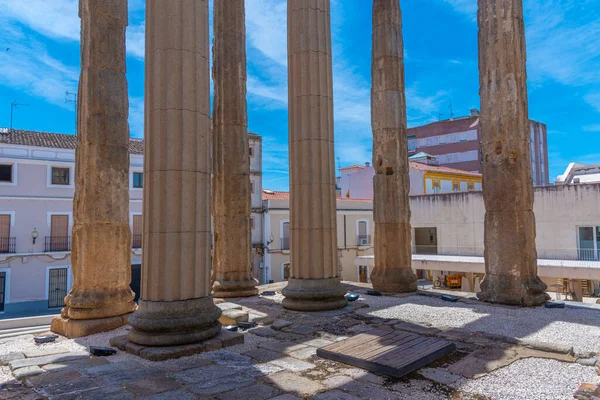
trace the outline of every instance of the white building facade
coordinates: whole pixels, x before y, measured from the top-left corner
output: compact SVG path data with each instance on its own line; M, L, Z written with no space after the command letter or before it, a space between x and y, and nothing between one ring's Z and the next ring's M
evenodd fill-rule
M71 287L72 277L70 254L71 229L73 222L73 209L76 137L72 135L0 129L0 318L4 318L60 312L64 304L64 298ZM141 270L143 169L143 139L130 139L130 161L129 184L130 193L129 216L132 233L132 288L139 297L139 283ZM253 226L252 235L253 243L260 243L262 236L261 212L262 204L262 141L260 135L248 134L251 166ZM254 266L258 271L260 261Z

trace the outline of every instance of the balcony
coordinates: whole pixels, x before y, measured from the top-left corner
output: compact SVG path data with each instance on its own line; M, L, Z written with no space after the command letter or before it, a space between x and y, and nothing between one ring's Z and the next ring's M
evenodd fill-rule
M140 234L135 234L133 235L132 236L132 249L141 249L142 247L142 235Z
M16 238L14 237L0 237L0 254L11 254L15 253L16 245Z
M370 246L372 243L371 239L371 235L358 235L357 238L357 245L362 247L363 246Z
M45 252L66 252L71 250L70 236L52 236L48 237L45 237Z
M284 251L289 251L290 249L290 238L288 237L284 237L286 238L281 238L281 250Z

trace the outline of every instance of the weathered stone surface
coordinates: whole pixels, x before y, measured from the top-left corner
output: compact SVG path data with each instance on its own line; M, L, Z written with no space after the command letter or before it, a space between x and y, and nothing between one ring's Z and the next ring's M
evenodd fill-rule
M486 302L534 306L545 303L550 297L544 292L548 287L537 277L537 254L535 246L535 219L533 211L533 189L530 158L528 104L526 73L526 51L522 0L480 0L478 16L479 32L479 60L481 109L480 126L482 145L485 214L485 262L486 274L477 297Z
M81 20L81 75L79 80L77 145L75 166L71 262L74 280L70 291L66 297L61 319L51 326L52 331L70 337L87 335L116 328L112 323L84 324L73 327L67 320L91 320L117 317L135 311L134 294L129 285L131 278L131 233L129 223L129 141L127 81L125 75L125 32L127 24L127 2L99 2L91 0L79 0L79 13ZM127 320L117 319L122 326Z
M135 394L141 396L145 396L160 393L166 392L178 389L181 385L181 383L169 378L163 376L159 376L148 379L144 379L126 383L124 387Z
M427 379L434 381L434 382L446 385L450 385L463 378L458 375L451 373L446 370L439 368L426 368L419 371L420 374Z
M230 310L222 313L218 321L224 326L235 325L240 322L248 322L249 318L249 313L244 311L238 310Z
M302 397L306 397L314 395L321 391L325 390L325 386L318 382L290 372L280 372L264 378L269 382L288 394L295 395Z
M82 320L67 318L60 316L52 319L51 330L70 338L76 338L113 330L127 324L128 318L130 314L126 314L120 316Z
M375 224L375 237L374 242L375 266L370 277L374 289L381 292L409 292L417 290L417 278L411 267L412 257L409 195L410 187L407 143L406 108L404 80L402 21L399 1L393 0L373 0L372 91L371 103L373 138L373 166L375 170L373 211Z
M60 347L46 347L42 346L34 349L26 350L22 353L28 358L40 357L44 356L68 353L69 351L68 349Z
M279 359L285 356L281 353L265 349L256 348L243 353L246 356L250 357L255 360L261 362L267 362Z
M600 389L596 384L585 383L580 385L576 392L574 394L574 398L577 400L596 400L600 399Z
M238 400L245 399L262 400L271 399L279 394L280 390L271 386L259 383L254 385L232 391L226 393L220 394L216 397L220 400Z
M316 356L316 350L318 350L314 347L309 347L307 348L291 352L288 354L292 357L304 360L308 359L314 356Z
M317 395L313 397L312 396L312 400L361 400L361 398L352 395L347 393L345 393L339 390L332 390Z
M210 294L211 246L211 177L210 89L208 1L169 0L147 2L146 7L145 110L146 119L145 136L143 251L141 293L138 310L131 316L129 322L133 329L129 332L129 340L138 344L152 346L176 346L196 343L213 338L220 332L219 318L221 311L215 306ZM149 352L156 356L168 356L161 350L145 349L139 353Z
M9 360L10 361L17 360L25 358L24 354L20 352L15 352L6 354L0 356L0 365L8 365Z
M251 239L251 195L249 147L247 133L245 8L243 0L232 0L225 2L215 2L214 9L213 75L214 87L213 136L213 172L212 183L213 187L212 206L214 233L213 291L215 297L241 297L258 295L257 282L252 276L251 265L252 244Z
M258 344L259 349L260 348L266 349L285 354L289 354L291 352L302 349L307 347L307 345L284 341L269 341L265 342L262 342Z
M317 3L300 0L289 0L288 5L288 80L289 102L290 202L290 229L291 279L282 292L285 298L282 304L285 308L300 311L314 311L342 308L348 303L344 296L346 290L340 285L338 264L333 115L333 94L330 15L330 0L322 0Z
M81 359L85 359L90 357L87 352L73 352L73 353L53 355L39 357L20 359L9 361L9 365L12 370L25 367L37 365L38 366L66 361Z
M49 385L54 384L57 382L63 382L78 379L82 376L75 370L64 369L56 372L49 372L27 378L27 383L31 386L40 387Z
M20 380L28 377L37 375L42 374L46 371L37 366L26 366L28 367L18 368L13 370L12 373L15 378Z
M281 367L289 371L296 372L300 372L315 368L315 365L301 360L290 357L283 357L272 361L271 360L271 364Z
M143 397L144 400L197 400L197 395L191 393L183 389L179 390L171 391L153 395L149 396Z
M271 328L276 330L280 330L289 326L293 325L293 322L291 321L284 320L280 319L276 319L271 325Z
M215 303L219 309L223 312L233 310L242 310L243 308L242 306L234 303L228 302L224 302L217 304Z

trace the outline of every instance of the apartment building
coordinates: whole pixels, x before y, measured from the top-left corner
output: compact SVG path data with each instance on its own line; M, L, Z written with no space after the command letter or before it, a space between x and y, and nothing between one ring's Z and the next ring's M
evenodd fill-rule
M577 163L570 163L564 173L558 176L555 181L555 185L567 185L571 184L594 183L600 183L600 164L588 165Z
M73 280L70 261L71 230L73 223L73 208L76 136L71 135L42 132L0 129L0 318L8 318L16 316L59 312ZM143 166L144 140L130 139L130 166L129 179L130 201L130 223L132 231L132 288L139 297L141 267L142 227L142 198L144 181ZM260 244L262 237L262 141L259 135L249 134L249 151L251 163L253 243ZM261 258L253 257L253 266L258 272Z
M482 190L482 175L479 173L459 170L438 165L437 158L425 153L418 153L410 158L409 165L410 195L433 194ZM376 170L368 163L364 165L353 165L348 167L340 168L340 194L342 198L373 199L373 179Z
M482 173L481 146L481 136L478 110L472 109L470 115L436 122L421 126L411 128L407 130L409 156L422 152L433 155L438 159L439 165L461 170ZM530 120L530 146L532 177L534 186L540 186L549 184L547 129L545 124Z

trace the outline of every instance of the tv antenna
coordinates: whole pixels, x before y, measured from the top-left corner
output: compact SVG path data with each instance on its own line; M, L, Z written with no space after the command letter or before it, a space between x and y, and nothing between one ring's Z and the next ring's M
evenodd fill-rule
M77 134L77 102L78 100L77 93L73 92L71 92L67 90L65 93L65 103L70 103L74 104L75 118L75 134Z
M450 113L450 119L453 120L454 118L454 114L453 109L452 102L450 99L450 107L449 105Z
M438 119L438 121L441 121L442 119L443 114L440 112L437 113Z
M18 107L22 107L29 106L28 104L24 104L18 103L16 101L12 101L14 102L11 102L10 124L10 131L14 130L13 129L13 116L14 110L18 108Z

